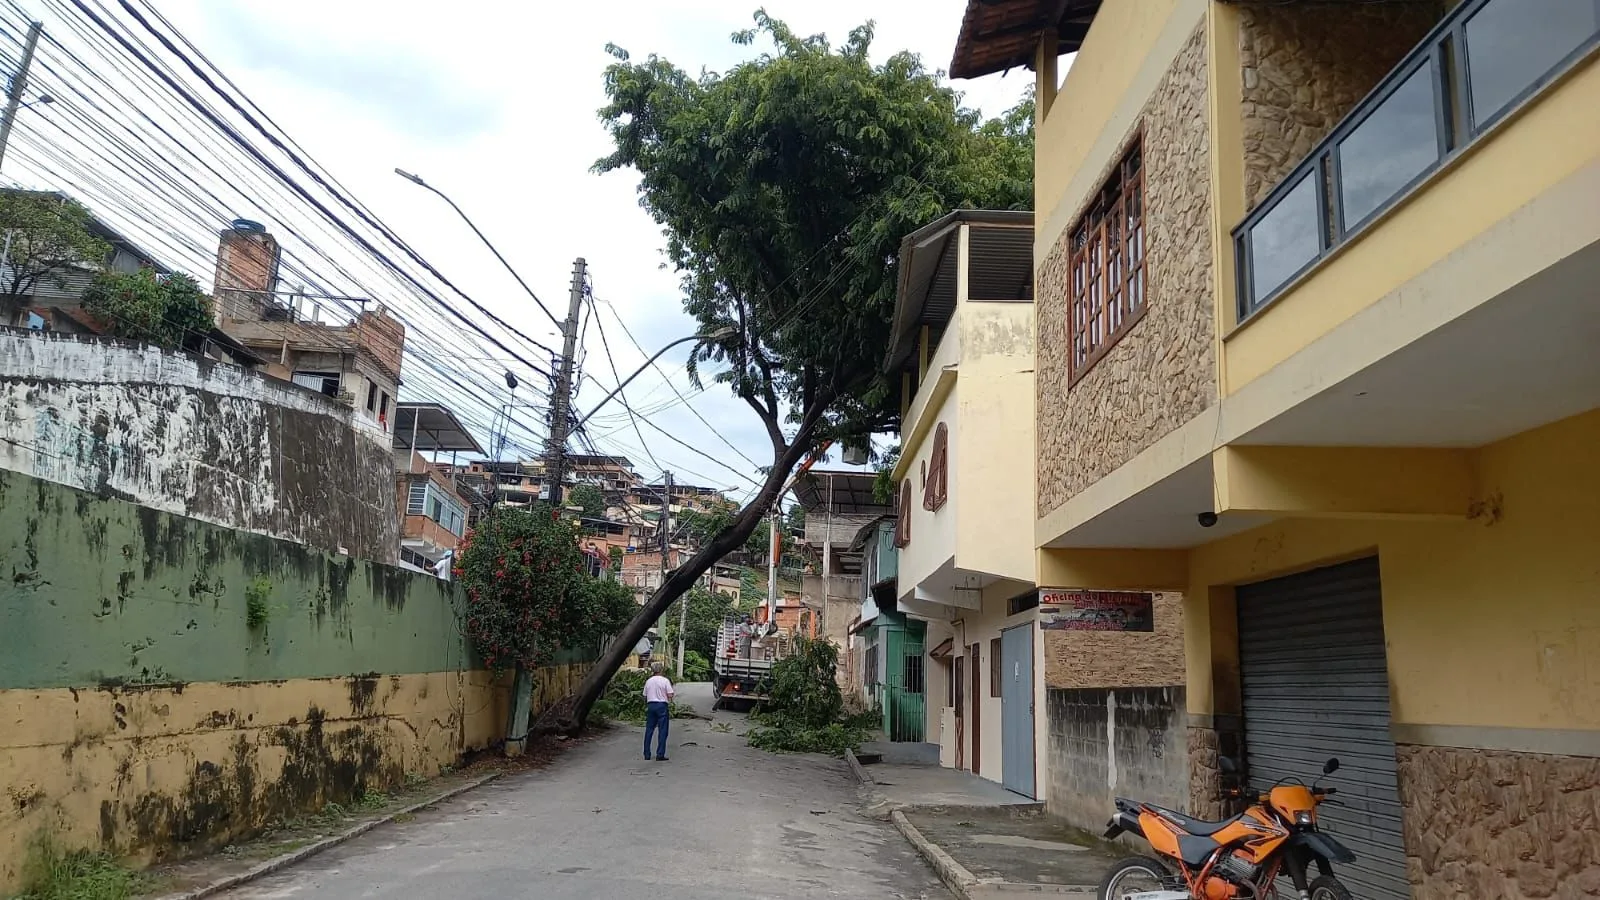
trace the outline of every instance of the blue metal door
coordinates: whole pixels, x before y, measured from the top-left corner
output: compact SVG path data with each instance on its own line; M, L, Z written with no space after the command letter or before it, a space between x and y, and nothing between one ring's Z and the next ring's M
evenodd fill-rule
M1001 689L1002 709L1002 784L1009 790L1030 798L1035 798L1034 679L1033 675L1034 645L1033 623L1002 631Z

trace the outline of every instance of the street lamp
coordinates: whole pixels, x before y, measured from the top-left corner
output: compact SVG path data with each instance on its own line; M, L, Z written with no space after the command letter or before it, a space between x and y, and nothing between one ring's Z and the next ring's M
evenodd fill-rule
M677 339L665 345L652 356L640 367L626 378L613 390L603 398L585 415L575 424L573 431L579 430L602 407L625 388L631 381L650 367L668 350L681 344L693 341L707 342L721 339L736 333L737 329L730 326L705 334L696 334Z
M397 167L393 171L403 178L434 193L451 206L454 210L490 250L524 290L529 294L557 327L559 332L565 333L565 326L538 300L537 296L500 252L487 237L451 198L419 176Z

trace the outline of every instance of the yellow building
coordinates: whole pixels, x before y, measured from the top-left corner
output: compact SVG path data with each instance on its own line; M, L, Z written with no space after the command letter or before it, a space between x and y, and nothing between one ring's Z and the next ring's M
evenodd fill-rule
M1027 65L1037 72L1036 276L1037 350L1036 580L1042 588L1124 592L1152 603L1153 630L1062 633L1046 668L1050 767L1076 753L1088 777L1051 780L1051 808L1080 819L1105 794L1167 793L1183 778L1191 812L1220 814L1218 751L1241 757L1252 783L1315 773L1325 757L1339 756L1342 806L1325 809L1324 824L1362 858L1340 874L1363 897L1577 896L1600 882L1595 810L1600 804L1600 283L1600 8L1588 0L1462 0L1433 3L1249 3L1208 0L972 0L951 71L962 78ZM1145 691L1145 706L1094 747L1071 740L1083 691ZM1139 757L1127 735L1158 737L1160 689L1186 709L1183 759Z
M940 743L941 762L1001 783L1019 794L1034 797L1040 780L1039 734L1034 726L1040 640L1034 621L1034 552L1030 524L1031 482L1016 475L1031 468L1033 419L1032 214L1026 212L956 211L916 230L903 241L893 336L884 369L902 380L901 455L893 474L900 491L897 521L897 589L892 608L878 609L879 625L903 631L897 654L909 671L891 661L886 705L911 711L927 741ZM923 693L906 704L895 690Z

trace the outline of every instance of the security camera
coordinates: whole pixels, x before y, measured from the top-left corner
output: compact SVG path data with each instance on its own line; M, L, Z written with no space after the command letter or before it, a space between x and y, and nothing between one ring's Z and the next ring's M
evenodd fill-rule
M1198 514L1197 519L1199 525L1204 528L1209 528L1215 526L1218 521L1218 516L1215 512L1207 511Z

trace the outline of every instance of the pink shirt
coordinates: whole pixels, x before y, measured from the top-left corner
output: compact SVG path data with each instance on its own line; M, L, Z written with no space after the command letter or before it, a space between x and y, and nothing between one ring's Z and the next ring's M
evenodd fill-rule
M670 698L674 696L675 692L670 681L665 676L656 675L649 678L644 685L644 696L647 702L668 702Z

